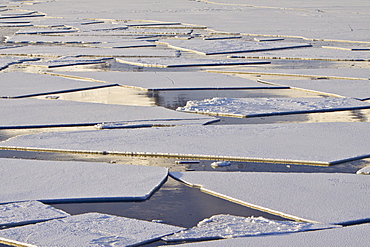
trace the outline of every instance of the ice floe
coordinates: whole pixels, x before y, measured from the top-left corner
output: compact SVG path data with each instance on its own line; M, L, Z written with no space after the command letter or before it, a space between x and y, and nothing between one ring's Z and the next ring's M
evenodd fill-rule
M200 222L194 227L163 238L162 239L168 242L179 241L192 241L201 240L224 239L263 235L273 235L277 234L299 232L334 228L334 225L329 225L319 224L288 221L277 221L271 220L261 217L245 217L230 215L215 215Z
M84 90L114 86L118 84L110 84L98 82L79 80L74 80L74 79L48 75L44 74L29 73L15 72L10 72L8 73L0 73L0 80L1 90L0 97L7 98L12 98L27 97L39 95L43 95L53 93L58 93L75 91Z
M295 89L301 89L314 92L319 93L335 96L344 97L350 97L361 100L365 100L370 99L370 80L352 80L330 79L324 79L314 80L316 79L308 80L279 80L269 79L267 80L260 80L261 82L265 82L269 84L283 86L288 86Z
M33 200L37 200L43 202L77 202L100 201L135 201L147 199L154 191L160 187L167 177L167 169L160 167L141 166L103 163L75 162L47 161L33 160L0 159L1 172L0 176L3 183L12 186L4 186L0 193L0 203L6 203Z
M0 114L8 117L0 118L0 128L22 128L62 126L96 125L97 124L111 125L114 123L120 127L133 127L138 124L161 125L201 124L204 124L218 120L213 117L199 117L199 115L176 112L164 108L154 107L115 105L94 103L66 101L54 99L0 99Z
M46 133L15 137L2 143L1 147L17 147L46 150L67 150L71 152L78 150L88 152L92 151L97 152L107 151L113 153L121 153L125 154L171 156L186 158L216 158L257 161L265 161L328 165L358 159L370 157L370 149L368 144L369 136L369 123L354 122L352 123L320 123L256 125L182 126L170 128L150 128L98 131L81 131L65 133ZM136 138L139 136L145 136L145 138Z
M29 58L25 58L21 59L12 57L0 57L0 70L4 69L8 67L13 64L18 64L23 63L29 61L36 61L39 59Z
M356 172L357 174L370 175L370 166L366 166L368 167L365 167L361 169Z
M238 77L233 76L202 72L158 72L154 73L150 72L142 72L138 73L126 72L116 72L112 71L100 72L71 72L58 72L57 75L77 77L83 78L86 80L90 79L104 81L107 83L115 83L124 86L148 90L177 90L222 89L285 89L289 87L277 87ZM187 79L191 76L191 80Z
M71 216L67 213L49 206L37 201L24 201L26 202L21 202L5 204L0 204L0 210L1 214L0 219L0 226L8 226L8 227L27 224L31 224L43 221Z
M30 46L18 47L10 49L0 49L0 55L32 56L47 57L72 56L84 56L107 57L109 56L114 57L176 57L177 53L175 51L144 48L121 49L103 48L77 47L51 46L42 46L34 45L36 46L28 45Z
M25 246L104 246L138 246L142 244L160 239L163 236L171 234L178 231L183 230L183 228L169 225L144 221L122 217L96 213L87 213L41 223L33 225L19 227L11 229L7 229L0 231L0 240L6 243L16 243Z
M362 102L361 101L349 98L343 98L327 97L325 98L218 98L206 99L202 101L188 101L186 106L177 108L178 111L181 111L204 114L224 116L249 117L273 115L292 114L300 113L321 112L349 110L370 108L370 104Z
M188 247L197 246L207 247L241 246L294 246L298 244L303 247L320 246L363 246L365 243L370 241L369 233L370 229L370 224L363 224L354 226L316 231L312 231L290 234L283 234L261 237L254 237L238 238L215 241L210 241L177 245L176 246Z
M368 208L370 201L369 193L370 189L368 177L354 174L327 173L257 173L253 172L249 173L203 172L171 172L171 176L187 184L192 185L200 186L203 191L255 208L283 216L305 221L318 222L328 224L349 224L370 221L370 216Z
M254 66L258 65L269 64L269 61L249 61L241 59L218 59L220 60L212 59L193 58L175 57L165 57L163 58L116 58L117 62L133 65L147 67L169 68L190 67L207 67L234 66L247 65Z
M92 65L98 65L96 64L106 65L111 58L102 58L94 59L75 57L63 57L58 59L46 61L42 61L24 62L23 65L30 66L46 68L56 68L73 66Z
M168 40L163 40L156 42L162 44L166 44L170 47L176 49L188 51L198 53L204 55L231 54L229 53L255 52L259 51L274 50L285 49L307 47L311 47L311 44L299 43L277 42L268 42L264 43L251 41L239 40L206 40L208 41L194 39L192 40L170 40L166 39Z

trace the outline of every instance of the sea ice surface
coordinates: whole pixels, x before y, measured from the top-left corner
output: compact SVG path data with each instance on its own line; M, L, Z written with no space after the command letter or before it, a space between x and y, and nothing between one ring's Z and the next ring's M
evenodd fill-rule
M22 59L11 57L0 57L0 70L2 70L13 64L18 64L29 61L34 61L39 59L26 58Z
M96 213L89 213L72 216L66 218L53 220L32 225L13 228L0 231L0 240L11 243L14 242L22 245L46 247L50 246L135 246L159 239L163 236L171 234L184 229L184 228L163 224L150 222L128 218L109 215Z
M219 115L243 117L248 117L285 114L317 112L334 111L370 108L370 104L362 102L361 101L349 98L343 98L327 97L325 98L218 98L206 99L202 101L188 101L184 107L177 108L178 111L215 115Z
M145 200L164 182L167 177L167 168L158 167L100 163L78 162L44 161L36 160L0 159L1 175L1 182L12 186L4 186L0 192L0 203L6 203L33 200L37 200L43 202L79 202L112 200L117 201L122 201Z
M277 221L271 220L261 217L245 217L230 215L216 215L203 220L194 227L162 238L164 240L168 242L177 241L181 241L188 240L186 241L202 240L223 239L263 235L268 235L316 230L333 228L338 226L290 221Z
M74 79L48 75L44 74L29 73L15 72L9 72L7 73L0 73L0 83L1 87L0 92L0 97L11 98L27 97L46 94L76 91L83 90L113 86L118 84L110 84L98 82L79 80Z
M370 80L346 80L334 79L306 80L277 80L268 80L263 80L267 82L273 84L271 85L288 86L294 88L323 93L331 95L335 95L345 97L350 97L361 100L365 100L370 99Z
M188 247L195 247L199 246L206 247L223 247L246 246L271 246L275 247L288 246L297 246L297 244L304 247L319 246L361 246L370 241L370 237L368 233L370 230L370 224L361 224L359 225L325 230L301 232L292 234L284 234L272 235L261 237L251 237L228 239L227 240L211 241L184 244L175 246Z
M295 48L307 47L311 47L311 44L303 43L274 42L263 43L259 42L252 41L238 40L231 39L231 40L196 40L197 39L189 40L173 40L168 39L159 41L156 43L166 44L170 47L176 49L194 52L204 55L228 54L231 53L254 52L260 51L273 50Z
M24 201L26 202L21 202L5 204L0 204L0 226L15 226L25 224L30 224L43 221L70 216L69 214L37 201Z
M171 176L187 184L201 186L201 190L255 208L283 216L299 220L324 223L325 224L350 224L370 221L370 216L368 208L370 201L369 192L370 194L370 181L367 176L362 176L354 174L327 173L260 173L254 172L246 173L224 172L170 172Z
M273 89L288 88L286 87L277 87L238 77L227 75L202 72L142 72L138 73L109 71L105 72L69 72L59 72L56 74L64 76L80 77L86 79L92 79L106 82L107 83L116 83L120 85L142 89L151 90L176 90L223 89ZM191 80L187 79L191 76Z
M361 169L356 172L357 174L370 175L370 166L366 166L368 167L365 167Z
M146 124L159 125L163 122L172 122L173 124L177 122L188 122L196 124L205 124L218 119L209 116L199 117L200 115L177 112L163 108L148 106L133 106L117 105L94 103L66 101L55 99L0 99L0 114L8 117L0 118L0 128L35 127L60 126L86 125L107 124L115 123L120 124L142 124L144 121Z
M144 155L149 154L154 154L162 156L173 156L185 158L221 158L230 160L237 159L255 161L289 162L296 163L329 165L370 156L368 141L370 137L369 123L363 122L341 123L332 123L279 124L259 125L230 125L182 126L167 128L150 128L95 131L80 131L64 133L47 133L19 136L1 143L1 147L11 147L53 150L79 151L108 151L112 153L124 153ZM145 138L136 138L139 136L145 136Z

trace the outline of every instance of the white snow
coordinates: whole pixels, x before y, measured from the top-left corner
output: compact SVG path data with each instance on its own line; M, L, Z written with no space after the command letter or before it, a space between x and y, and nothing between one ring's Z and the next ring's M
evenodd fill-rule
M211 247L217 247L252 246L270 246L274 247L289 246L296 246L298 245L303 247L322 246L363 246L370 241L369 230L370 232L370 224L362 224L353 226L333 229L316 231L312 231L290 234L283 234L261 237L249 237L215 241L210 241L195 243L183 244L174 246L190 247L194 246Z
M277 221L271 220L261 217L245 217L230 215L215 215L201 221L194 227L163 238L162 239L168 242L177 241L181 241L188 240L186 241L203 240L220 239L225 238L225 239L242 237L264 235L269 235L307 231L323 229L329 229L337 226L332 225L328 225L309 223L290 221Z
M365 167L357 171L356 174L370 175L370 166L366 166L368 167Z
M142 89L151 90L178 90L185 89L189 90L198 89L265 89L272 89L287 88L285 87L277 87L238 77L233 76L202 72L142 72L138 73L126 72L116 72L112 71L102 72L71 72L58 72L57 75L68 76L75 76L87 79L90 78L96 80L103 81L107 83L116 83L120 85ZM192 78L190 81L188 77Z
M231 125L181 126L169 128L150 128L95 131L80 131L64 133L47 133L15 137L2 143L1 147L17 147L53 150L108 151L115 153L124 153L145 155L150 154L188 158L221 158L230 160L236 159L256 161L295 162L309 164L322 164L327 165L370 156L370 149L368 142L370 136L369 123L361 122L351 123L316 123L294 124L244 125ZM138 138L138 136L145 136L145 138Z
M37 160L0 159L1 172L0 176L3 183L11 186L3 186L0 192L0 203L5 203L32 200L37 200L43 202L73 202L102 201L111 200L120 201L145 200L164 182L167 177L167 168L158 167L100 163L79 162L43 161Z
M48 75L44 74L27 73L17 72L11 72L7 73L0 73L0 84L1 86L0 97L26 97L45 94L75 91L91 89L117 85L118 84L109 84L98 82L79 80L74 80L74 79Z
M88 214L77 215L61 219L11 229L7 229L0 231L0 240L7 242L15 241L19 243L42 247L55 246L135 246L159 239L163 236L182 230L184 228L163 224L150 222L127 218L96 213L86 213Z
M48 220L65 217L69 216L69 214L37 201L27 201L23 202L4 204L0 204L0 226L13 226L25 224L29 224Z
M370 221L370 216L368 206L370 202L370 181L367 176L362 176L354 174L327 173L271 173L239 172L171 172L170 175L190 185L194 185L201 186L201 190L255 208L283 216L306 221L317 222L328 224L339 224Z
M83 124L87 125L104 124L119 122L117 124L144 124L160 125L164 122L175 124L179 124L187 122L197 124L205 124L217 120L216 118L207 116L201 117L199 115L177 112L163 108L147 106L130 106L68 101L49 99L51 100L33 99L0 99L0 114L7 117L0 118L0 128L9 127L31 127L64 126L79 125Z
M334 79L306 80L270 80L264 80L272 85L287 86L294 88L317 92L325 94L334 95L345 97L350 97L362 100L370 99L370 80L346 80Z
M34 56L48 57L71 56L85 56L106 57L110 56L115 57L173 57L177 56L176 51L145 48L120 49L102 48L76 47L52 46L36 46L28 45L30 46L18 47L10 49L0 49L0 55Z
M171 40L167 39L158 41L156 42L162 44L166 44L171 48L193 52L205 55L227 54L232 53L253 52L269 50L286 49L292 48L311 47L311 45L306 43L299 43L277 42L268 42L264 43L251 41L241 40L228 40L199 40L195 39L189 40Z
M184 107L177 108L178 111L215 115L220 115L242 117L264 116L269 115L274 115L298 113L320 112L370 108L370 104L353 99L347 98L332 98L325 98L218 98L206 99L202 101L188 101Z
M116 58L117 62L133 65L147 67L171 68L182 67L203 67L226 66L249 65L253 66L254 65L261 65L271 63L267 61L250 61L243 59L217 59L219 60L213 59L197 58L175 57L165 57L161 58Z

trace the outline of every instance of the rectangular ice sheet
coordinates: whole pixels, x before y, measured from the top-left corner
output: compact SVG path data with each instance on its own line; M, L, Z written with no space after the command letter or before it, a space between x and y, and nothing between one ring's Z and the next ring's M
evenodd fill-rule
M188 184L200 186L202 190L212 194L226 198L233 201L279 215L305 221L318 222L328 224L349 224L363 222L370 222L370 214L369 209L370 197L368 196L370 192L370 179L366 176L362 175L333 173L328 174L322 173L245 173L219 172L171 172L171 176Z
M164 108L149 106L130 106L80 102L57 100L52 99L48 100L44 99L0 99L0 114L7 117L0 118L0 128L39 127L58 126L94 125L103 123L124 122L127 124L134 124L146 122L146 124L151 124L155 125L158 122L193 122L196 124L205 124L218 119L210 116L203 116L192 114L177 112Z
M150 222L122 217L108 215L96 213L87 213L56 220L10 229L0 231L0 240L11 243L17 243L21 245L32 246L52 247L59 246L135 246L159 239L160 237L171 234L178 231L183 230L183 228L169 225Z
M142 89L151 90L183 90L216 89L277 89L288 88L286 87L277 87L238 77L227 75L202 72L142 72L138 73L126 72L119 72L109 71L107 72L58 72L58 74L66 76L75 76L87 79L89 78L110 83L116 83L120 85Z
M100 88L118 85L116 84L110 84L93 81L82 80L78 80L67 78L42 74L31 73L13 72L8 73L0 73L0 97L10 98L14 98L27 97L46 94L55 93L67 92Z
M0 194L0 203L6 203L33 200L51 203L62 202L114 201L134 201L147 199L156 189L160 187L167 177L167 169L160 167L140 166L116 164L99 163L79 162L46 161L34 160L0 159L1 172L0 177L3 184Z
M34 223L53 219L66 217L70 215L69 214L37 201L27 201L23 202L4 204L0 204L0 226L7 226L9 227L14 226Z
M52 150L85 151L107 151L113 153L124 153L144 155L153 154L164 156L207 158L219 158L243 160L284 162L327 165L370 156L370 148L368 144L370 136L369 128L370 123L358 122L356 123L316 123L294 124L246 125L192 126L182 126L170 128L129 129L121 130L93 131L58 133L47 133L15 137L2 143L2 147L16 147ZM145 138L136 138L139 136L145 136Z
M188 101L186 105L176 109L179 111L212 115L226 116L243 117L250 117L274 115L295 114L302 113L323 112L349 110L370 108L370 104L349 98L326 97L326 98L321 97L319 98L254 98L214 98L201 101Z
M370 223L342 228L326 230L314 231L291 234L286 234L262 237L256 237L238 238L225 240L201 242L198 243L177 245L175 246L188 247L219 247L248 246L269 246L273 247L290 246L296 246L298 245L302 247L323 246L363 246L370 242L370 235L368 234L370 230Z

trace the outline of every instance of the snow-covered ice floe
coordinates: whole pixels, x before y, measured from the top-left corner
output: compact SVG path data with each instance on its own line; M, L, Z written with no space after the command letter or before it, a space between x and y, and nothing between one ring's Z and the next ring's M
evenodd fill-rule
M42 95L54 93L59 93L76 91L93 89L114 86L119 84L111 84L93 81L83 80L78 80L43 74L30 73L14 72L10 72L8 73L0 73L0 84L1 86L0 97L5 98L16 98L29 97L38 95Z
M0 203L6 203L30 200L37 200L43 202L77 202L100 201L134 201L147 199L167 179L167 168L157 167L128 165L99 163L47 161L33 160L0 159L1 175L0 173L1 181L10 186L4 186L0 192Z
M24 201L26 202L21 202L5 204L0 204L0 226L8 226L8 227L27 224L31 224L43 221L71 216L67 213L49 206L37 201Z
M221 89L285 89L289 87L274 86L238 77L228 75L203 72L158 72L154 73L150 72L142 72L138 73L126 72L116 72L112 71L102 72L59 72L55 75L78 77L88 81L89 79L103 81L107 83L115 83L124 86L153 91L158 90L180 90Z
M166 235L185 229L180 227L127 218L96 213L88 213L86 214L76 215L61 219L58 219L32 225L25 226L2 230L0 232L0 241L11 244L18 244L21 246L42 246L46 247L59 246L139 246L145 243L157 240Z
M74 57L63 57L63 58L47 61L40 61L26 62L21 65L38 67L47 68L57 68L73 66L94 65L101 64L105 64L110 60L113 58L107 58L93 59Z
M116 61L122 63L139 66L146 67L172 68L191 67L216 67L229 66L252 65L250 66L258 65L269 64L269 61L250 61L243 59L214 59L177 57L164 57L162 58L116 58Z
M352 80L330 79L321 79L319 80L265 80L261 81L272 85L287 86L295 89L299 89L313 92L342 97L350 97L355 98L361 100L365 100L370 99L370 80Z
M10 66L11 65L16 64L20 64L29 61L34 61L39 59L31 58L23 58L23 59L11 57L0 57L0 70L2 70Z
M326 230L312 231L289 234L272 235L261 237L252 237L238 238L214 241L208 241L196 243L192 243L177 245L175 246L188 247L195 247L199 246L204 247L223 247L246 246L271 246L275 247L288 246L296 246L298 245L303 247L322 246L363 246L370 241L369 230L370 232L370 224L363 224L348 227L338 228Z
M352 123L319 123L252 125L182 126L167 128L150 128L97 131L80 131L64 133L43 133L16 137L1 143L2 148L15 148L45 150L62 150L70 152L98 152L106 151L110 153L137 155L153 155L183 158L207 158L218 159L292 163L326 165L335 164L347 161L365 158L370 156L370 149L368 142L370 135L369 129L370 124L363 122L356 122ZM139 136L145 136L145 138L136 138Z
M230 215L215 215L200 222L193 228L179 232L161 239L168 242L179 241L188 241L220 239L225 239L242 237L264 235L269 235L299 232L334 228L339 226L289 221L277 221L271 220L261 217L245 217Z
M230 54L231 53L253 52L271 50L288 49L306 47L311 47L311 44L301 43L275 42L269 42L264 43L252 41L228 39L226 40L199 40L195 39L191 40L173 40L167 39L158 41L156 43L165 44L172 48L187 51L198 53L204 55Z
M189 185L201 187L201 190L214 195L219 196L238 203L285 217L308 222L318 222L326 224L341 224L345 225L366 222L370 222L370 215L368 206L370 202L370 197L365 195L370 194L370 181L367 176L362 176L354 174L327 173L259 173L253 172L249 173L217 172L170 172L171 176Z
M162 125L203 124L218 121L217 118L209 116L199 117L200 115L172 111L168 109L151 106L136 106L116 105L82 102L66 101L55 99L0 99L0 114L7 117L0 118L0 129L5 128L20 128L70 126L83 126L100 124L109 125L115 124L122 125L135 125L139 124Z
M357 171L356 174L370 175L370 166L366 166L368 167L365 167Z
M325 98L214 98L201 101L188 101L186 105L176 109L179 111L212 115L242 117L249 117L275 115L321 112L363 109L370 108L370 104L362 102L361 101L349 98L330 98Z

